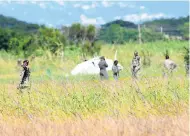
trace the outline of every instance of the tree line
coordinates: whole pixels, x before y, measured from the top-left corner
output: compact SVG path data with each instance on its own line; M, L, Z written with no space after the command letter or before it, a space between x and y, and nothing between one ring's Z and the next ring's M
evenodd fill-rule
M80 48L82 53L85 55L94 55L95 53L99 53L100 49L100 45L95 42L96 34L96 27L92 25L86 26L84 26L78 23L74 24L70 27L64 27L61 32L59 29L44 27L46 26L41 26L36 32L32 33L23 33L7 28L6 29L0 28L0 50L4 50L8 52L10 52L14 54L22 54L22 52L24 56L37 55L43 55L44 50L48 50L51 52L56 55L57 54L63 51L64 51L65 47L71 47L75 46L76 48Z
M64 26L60 29L54 28L49 28L43 25L31 24L11 18L0 15L0 50L4 50L12 53L18 55L22 54L25 56L36 55L34 56L42 55L47 50L51 52L56 55L64 51L66 47L69 48L79 48L81 52L84 56L98 54L100 50L103 43L109 43L124 44L127 42L137 42L139 37L138 38L138 33L137 25L131 22L119 20L114 21L106 24L98 28L92 25L85 26L79 23L75 23L68 27ZM149 22L143 23L151 27L141 27L142 42L153 42L159 40L164 40L163 34L152 29L161 24L169 25L170 20L160 20ZM172 24L177 24L177 28L181 33L184 37L189 38L189 31L188 33L189 23L186 18L184 19L179 19L174 23Z

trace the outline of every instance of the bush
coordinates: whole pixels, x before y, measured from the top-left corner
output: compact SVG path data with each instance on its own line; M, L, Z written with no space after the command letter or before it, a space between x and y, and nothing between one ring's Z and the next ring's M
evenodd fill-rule
M92 56L96 54L99 54L101 47L101 42L92 42L92 43L88 41L85 41L84 45L82 47L82 51L85 56L88 55Z

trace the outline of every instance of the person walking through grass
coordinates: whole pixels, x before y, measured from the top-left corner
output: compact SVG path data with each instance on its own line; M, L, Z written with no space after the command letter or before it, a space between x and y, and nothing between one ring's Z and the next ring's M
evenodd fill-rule
M171 76L172 76L173 72L173 70L177 68L177 66L175 62L170 59L168 54L166 54L165 57L164 65L163 74L164 77Z
M29 66L28 68L29 62L28 60L24 60L23 63L24 64L20 66L24 69L21 71L21 75L19 76L21 76L21 80L19 84L18 89L21 89L27 87L28 82L29 84L30 71Z
M118 80L119 76L119 72L120 70L118 66L118 60L115 60L112 67L113 76L115 80Z
M103 56L101 57L100 58L100 63L99 61L98 65L100 69L100 79L104 80L102 79L108 79L108 74L106 69L108 66L108 65L105 60L105 57Z
M133 56L131 67L132 77L137 79L137 75L140 70L141 63L141 59L140 56L139 56L137 51L134 52L134 58Z

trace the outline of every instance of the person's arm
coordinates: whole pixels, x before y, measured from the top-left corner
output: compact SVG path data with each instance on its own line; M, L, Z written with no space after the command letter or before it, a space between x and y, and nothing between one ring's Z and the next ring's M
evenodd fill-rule
M28 70L28 82L30 78L30 72L31 74L29 67Z
M98 64L99 68L101 67L100 61Z
M113 73L117 73L116 67L113 65L112 68Z
M114 64L112 67L112 71L114 72Z
M117 66L117 70L118 74L120 70L121 72L121 70L120 66Z
M139 63L141 67L141 58L139 56Z
M108 67L108 63L107 65L106 60L104 66L107 67Z

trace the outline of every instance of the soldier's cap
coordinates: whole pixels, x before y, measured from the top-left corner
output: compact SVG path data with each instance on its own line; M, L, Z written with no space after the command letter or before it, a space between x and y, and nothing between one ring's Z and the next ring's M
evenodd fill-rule
M134 55L138 55L138 52L136 51L135 50Z
M114 64L117 65L118 64L118 60L114 60Z
M99 58L105 60L105 58L106 57L102 56Z
M169 59L169 55L166 54L165 57L165 59Z

